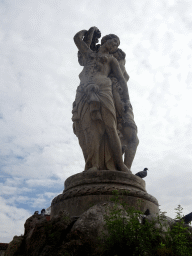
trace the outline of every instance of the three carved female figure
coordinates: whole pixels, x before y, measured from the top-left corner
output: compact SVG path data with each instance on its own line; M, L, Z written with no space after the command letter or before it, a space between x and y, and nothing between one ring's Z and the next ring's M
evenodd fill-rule
M73 126L74 132L78 138L85 160L85 171L90 170L117 170L131 173L130 169L134 158L139 141L137 137L137 128L134 121L132 107L130 103L127 82L129 77L125 69L125 53L118 48L120 41L116 35L111 34L102 38L101 45L96 45L100 36L100 31L95 27L91 27L89 31L83 30L77 33L74 37L75 44L79 50L78 54L79 62L83 69L79 76L80 80L80 84L77 89L76 98L73 104ZM124 161L123 163L122 153L125 153Z

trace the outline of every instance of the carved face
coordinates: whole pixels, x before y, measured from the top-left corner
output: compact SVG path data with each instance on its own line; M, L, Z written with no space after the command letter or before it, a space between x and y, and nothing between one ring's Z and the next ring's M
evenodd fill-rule
M113 39L109 39L104 43L106 44L104 44L107 49L108 49L110 53L116 52L118 48L118 47L120 44L120 42L118 38L111 38Z

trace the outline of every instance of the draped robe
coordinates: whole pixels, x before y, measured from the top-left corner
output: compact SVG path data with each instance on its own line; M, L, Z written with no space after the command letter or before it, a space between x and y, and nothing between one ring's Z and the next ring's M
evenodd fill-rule
M112 91L112 84L111 79L106 76L99 73L100 65L105 62L107 57L101 57L98 59L95 54L90 54L89 59L88 57L87 65L84 69L80 75L81 82L77 89L75 101L73 105L73 115L72 120L73 122L74 132L78 137L81 148L82 148L86 164L85 165L85 170L95 167L98 169L110 169L114 170L117 169L114 162L109 140L106 129L114 129L117 134L117 130L116 111ZM89 86L96 86L99 90L88 90Z

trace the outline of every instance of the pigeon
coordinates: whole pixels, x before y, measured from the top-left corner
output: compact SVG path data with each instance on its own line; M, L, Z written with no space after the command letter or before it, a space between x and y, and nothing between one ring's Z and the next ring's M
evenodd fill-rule
M143 178L147 176L147 172L148 168L144 168L144 170L135 174L137 176L141 178Z
M192 212L188 214L181 218L181 221L183 219L185 224L189 224L192 220Z
M144 213L144 215L148 216L149 214L150 216L150 210L148 208Z

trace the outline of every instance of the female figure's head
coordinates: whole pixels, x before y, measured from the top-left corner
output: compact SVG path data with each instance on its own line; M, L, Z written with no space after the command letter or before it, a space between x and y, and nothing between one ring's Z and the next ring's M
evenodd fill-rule
M113 54L113 58L114 56L118 61L125 60L126 55L124 51L122 51L119 47L118 49L115 53L111 53Z
M119 37L113 34L109 34L109 35L104 36L101 41L101 47L104 46L105 46L110 53L113 53L117 51L119 44L120 46L120 41Z

